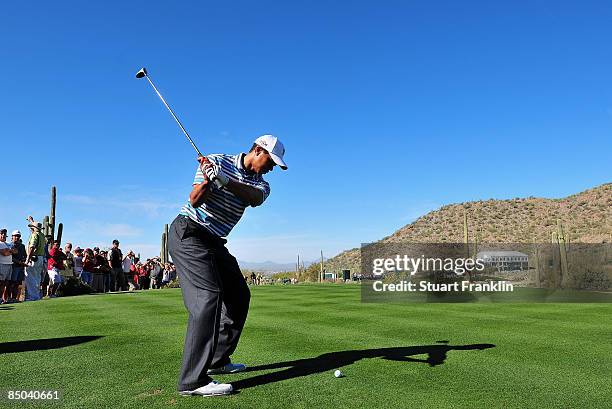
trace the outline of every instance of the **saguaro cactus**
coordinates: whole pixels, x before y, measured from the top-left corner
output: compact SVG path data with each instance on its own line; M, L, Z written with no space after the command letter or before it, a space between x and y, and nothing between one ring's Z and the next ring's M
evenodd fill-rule
M464 212L463 224L464 242L465 243L467 244L469 241L468 222L467 211Z
M170 261L169 258L168 242L169 234L169 225L167 224L165 224L165 231L164 229L165 235L165 244L164 248L165 254L165 262L167 263Z
M43 227L43 232L46 238L50 233L49 224L49 216L45 216L44 218Z
M324 265L323 252L321 249L320 270L320 277L319 282L322 282L324 279Z
M539 255L539 251L537 242L535 237L533 238L534 260L534 283L536 288L540 288L541 286L540 270Z
M164 231L161 236L160 262L165 263L169 262L168 247L168 239L169 231L168 224L164 224Z
M471 256L470 252L469 237L468 222L467 211L464 211L463 224L463 228L464 242L466 254L466 258L469 258ZM470 283L472 280L472 272L469 270L467 270L466 273L467 278Z
M63 231L63 224L61 223L59 223L57 232L57 236L56 240L59 244L61 247L61 243Z
M478 251L478 245L480 237L480 229L476 227L476 231L474 235L474 246L472 254L473 254L473 259L476 260Z
M468 224L467 211L464 211L463 229L464 237L464 243L466 247L467 257L471 256L470 255L469 250L469 239Z
M49 235L53 237L55 237L55 227L56 205L56 187L52 185L51 190L51 205L49 221Z
M566 247L566 239L564 235L563 226L561 220L557 219L557 229L559 249L560 254L561 274L561 287L565 288L568 284L569 275L568 268L568 263Z
M166 262L165 257L166 237L166 235L164 231L161 236L161 243L160 256L160 260L163 264L164 263Z

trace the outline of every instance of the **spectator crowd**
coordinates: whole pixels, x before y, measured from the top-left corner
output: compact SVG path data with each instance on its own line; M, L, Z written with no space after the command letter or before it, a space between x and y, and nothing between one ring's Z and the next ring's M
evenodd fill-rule
M46 237L42 232L42 224L35 222L30 216L29 221L30 236L26 246L22 240L22 233L18 230L12 231L10 241L8 241L8 229L0 228L0 304L16 303L22 298L26 301L35 301L44 297L55 298L61 284L71 278L89 286L96 292L100 293L118 291L158 289L166 286L177 278L176 267L171 263L162 263L158 257L141 261L131 249L124 255L120 248L119 240L113 240L111 248L107 251L97 247L87 248L73 247L72 243L66 243L64 248L50 236Z

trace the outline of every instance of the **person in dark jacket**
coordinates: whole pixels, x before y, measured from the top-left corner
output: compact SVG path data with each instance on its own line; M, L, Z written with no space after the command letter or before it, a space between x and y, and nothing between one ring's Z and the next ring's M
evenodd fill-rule
M12 273L8 289L7 300L10 303L18 302L20 294L19 293L19 287L25 278L25 269L26 265L25 263L27 256L26 248L21 239L21 233L18 229L12 232L12 239L13 249L17 251L13 253L12 258L13 264L12 269Z
M112 247L108 254L108 264L111 269L110 274L111 279L110 282L110 291L127 291L127 282L124 275L122 261L123 263L123 255L119 247L119 241L115 239L112 243Z

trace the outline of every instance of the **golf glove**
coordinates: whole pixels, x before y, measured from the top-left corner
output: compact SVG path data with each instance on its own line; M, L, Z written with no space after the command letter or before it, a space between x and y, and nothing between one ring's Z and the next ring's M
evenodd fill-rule
M229 177L225 175L221 169L217 165L210 163L212 164L206 164L203 169L209 180L213 181L217 187L221 189L229 183Z

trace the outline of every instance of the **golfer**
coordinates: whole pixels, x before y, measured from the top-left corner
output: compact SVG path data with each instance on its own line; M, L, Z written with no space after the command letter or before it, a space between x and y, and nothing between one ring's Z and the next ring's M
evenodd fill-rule
M226 395L232 391L232 384L218 384L208 375L234 373L247 369L245 365L231 362L230 356L236 348L248 313L250 292L236 260L225 247L225 238L240 219L248 206L260 206L270 194L269 184L262 177L277 165L286 170L283 144L273 135L264 135L256 139L249 152L236 155L215 154L198 158L199 162L189 199L169 229L168 247L179 277L184 303L189 315L181 372L179 377L178 390L181 395Z

